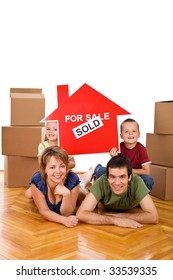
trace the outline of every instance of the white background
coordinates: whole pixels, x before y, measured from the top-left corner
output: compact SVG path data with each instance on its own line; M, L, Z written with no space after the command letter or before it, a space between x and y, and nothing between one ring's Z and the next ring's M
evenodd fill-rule
M126 279L131 280L133 279L138 280L157 280L161 280L165 278L165 271L167 280L172 280L172 275L171 271L172 260L144 260L86 260L28 260L2 260L0 263L0 276L4 279L22 280L26 279L35 280L39 279L46 280L56 279L69 280L99 279L104 279L111 280L113 279L122 280ZM52 274L52 270L57 271L60 273ZM70 273L75 270L77 275ZM98 269L100 273L98 275ZM155 275L155 271L157 272Z
M57 98L56 85L69 84L69 95L73 94L80 86L86 83L131 113L138 120L141 130L141 136L139 140L145 145L147 132L153 133L154 125L154 107L156 101L173 100L173 1L131 0L126 1L106 0L48 0L1 0L0 5L0 96L0 126L10 125L10 87L37 87L42 88L46 99L46 116L57 108ZM76 170L87 170L89 166L97 162L105 164L109 158L108 154L94 154L92 155L79 155L75 157L77 163ZM4 168L2 155L0 155L0 169Z

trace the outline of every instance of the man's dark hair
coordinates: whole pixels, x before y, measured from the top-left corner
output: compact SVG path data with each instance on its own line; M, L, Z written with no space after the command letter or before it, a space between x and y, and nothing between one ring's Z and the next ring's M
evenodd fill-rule
M132 173L132 165L129 159L126 157L122 155L118 155L113 157L108 161L106 168L107 178L109 174L109 168L123 168L123 167L127 168L128 174L128 179Z

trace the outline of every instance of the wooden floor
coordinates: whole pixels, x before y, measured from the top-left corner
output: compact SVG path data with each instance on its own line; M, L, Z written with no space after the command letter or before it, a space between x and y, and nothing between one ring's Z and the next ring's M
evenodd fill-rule
M111 225L106 226L102 225L96 225L80 224L74 228L66 228L65 226L46 221L41 218L32 200L30 201L24 197L24 192L26 188L22 187L18 188L10 188L4 187L3 171L0 174L0 259L5 260L87 260L173 260L173 201L164 201L153 197L157 207L160 217L160 222L156 225L144 225L143 228L135 229L122 228ZM136 208L136 211L141 210Z

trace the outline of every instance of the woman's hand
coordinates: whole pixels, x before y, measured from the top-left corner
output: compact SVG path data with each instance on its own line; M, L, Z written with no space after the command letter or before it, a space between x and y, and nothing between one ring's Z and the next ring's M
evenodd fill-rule
M54 192L55 195L66 196L70 194L70 191L62 184L58 184L55 189Z
M63 224L67 227L71 227L69 228L77 226L78 222L78 217L74 215L70 215L72 216L64 217L64 219Z

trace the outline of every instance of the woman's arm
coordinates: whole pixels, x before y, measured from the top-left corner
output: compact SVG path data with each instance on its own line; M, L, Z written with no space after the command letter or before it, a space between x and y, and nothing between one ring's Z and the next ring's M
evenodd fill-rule
M58 184L55 190L54 194L62 197L62 202L60 210L62 215L67 216L68 216L74 213L76 209L76 206L79 193L79 185L73 188L71 191L64 186L65 185Z
M77 217L73 215L73 216L66 217L62 215L60 215L50 210L47 205L44 194L38 189L36 188L34 184L31 184L32 197L33 197L34 202L36 205L41 216L47 220L54 222L63 224L68 227L73 227L77 225L78 223L78 219Z

